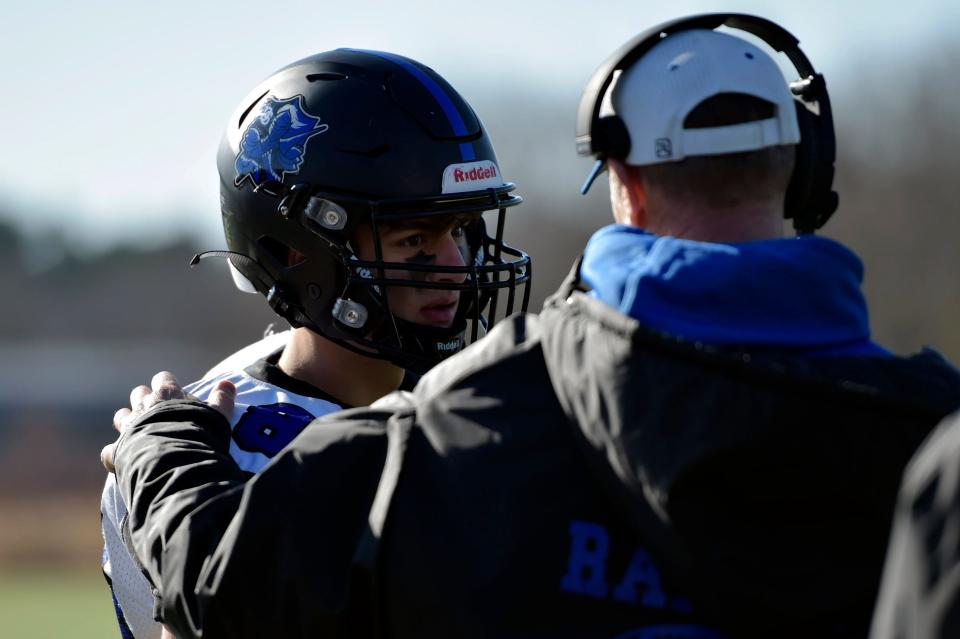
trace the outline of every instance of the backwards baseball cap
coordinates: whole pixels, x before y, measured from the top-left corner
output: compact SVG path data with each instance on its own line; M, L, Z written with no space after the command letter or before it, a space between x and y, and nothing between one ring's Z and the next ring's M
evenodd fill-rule
M616 113L624 123L630 138L630 152L624 160L627 165L647 165L678 161L690 156L715 155L751 151L773 146L797 144L800 140L796 108L786 79L774 60L759 48L744 39L716 31L696 29L680 32L666 37L612 81L601 105L600 116ZM776 107L772 118L729 125L705 128L684 128L684 122L689 113L707 99L722 93L745 94L767 101Z

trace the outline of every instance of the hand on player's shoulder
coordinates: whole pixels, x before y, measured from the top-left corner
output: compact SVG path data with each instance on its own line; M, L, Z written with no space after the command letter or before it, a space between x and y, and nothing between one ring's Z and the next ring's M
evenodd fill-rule
M181 387L175 376L167 371L162 371L153 376L150 386L140 385L133 388L129 396L130 406L121 408L115 412L113 419L113 427L121 436L133 421L162 401L182 399L195 399ZM236 395L236 389L232 382L222 380L213 390L205 403L228 419L232 412ZM119 438L103 448L100 455L101 463L110 473L115 471L114 459Z

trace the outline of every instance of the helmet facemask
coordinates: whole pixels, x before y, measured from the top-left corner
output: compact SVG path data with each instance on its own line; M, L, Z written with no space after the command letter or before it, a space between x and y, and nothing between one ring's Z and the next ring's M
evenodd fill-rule
M349 342L410 369L422 371L483 336L498 318L526 308L529 302L530 257L502 241L506 207L519 203L520 198L509 195L512 184L496 193L469 194L473 197L414 202L386 201L360 203L328 194L313 194L302 210L302 225L338 247L339 269L345 276L331 308L315 310L307 303L303 307L308 318L329 313L330 323L322 334ZM463 234L460 265L437 264L435 257L408 249L402 262L396 259L397 249L385 245L385 238L402 238L408 233L418 236L424 231L428 235ZM418 306L421 294L428 291L456 293L456 308L449 323L425 321L409 308ZM496 230L493 236L489 235L481 212L497 205ZM360 224L366 225L364 251L356 243ZM360 213L361 224L343 223ZM319 321L310 324L321 328Z

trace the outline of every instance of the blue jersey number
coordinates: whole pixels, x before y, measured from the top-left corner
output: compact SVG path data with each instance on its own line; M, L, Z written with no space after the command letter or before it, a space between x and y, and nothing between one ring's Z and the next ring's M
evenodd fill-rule
M249 452L258 452L270 457L275 455L292 440L314 419L313 415L301 407L293 404L278 403L267 405L249 407L239 421L233 432L233 438L240 448Z

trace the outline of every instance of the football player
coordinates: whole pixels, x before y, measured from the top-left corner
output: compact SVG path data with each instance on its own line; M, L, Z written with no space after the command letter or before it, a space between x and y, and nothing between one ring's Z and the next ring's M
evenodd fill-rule
M238 396L232 419L231 453L243 471L254 474L316 417L348 407L363 406L392 391L412 387L418 373L461 349L466 342L478 339L495 319L499 297L503 314L527 308L531 271L528 255L503 243L505 209L521 202L512 184L504 181L490 140L472 108L441 76L419 62L385 52L342 49L315 55L282 68L253 90L232 115L218 152L222 216L228 251L210 251L194 258L225 257L239 289L264 295L272 309L294 329L268 337L228 358L187 389L202 400L225 379L237 386ZM127 511L111 474L104 489L101 507L105 548L102 568L111 587L123 637L160 638L163 627L153 619L153 589L123 545L122 532ZM487 234L483 211L498 211L494 235Z

